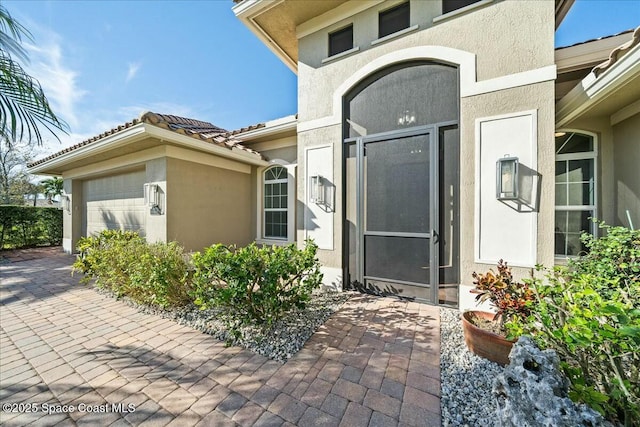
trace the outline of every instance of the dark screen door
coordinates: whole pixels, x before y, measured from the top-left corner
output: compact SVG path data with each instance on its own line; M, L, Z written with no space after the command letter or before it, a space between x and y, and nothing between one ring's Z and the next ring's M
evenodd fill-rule
M347 180L355 178L356 182L347 196L347 213L353 218L350 236L355 240L355 245L351 245L355 255L349 264L354 269L351 276L368 290L386 294L391 294L435 302L437 297L432 283L438 283L437 277L438 253L436 234L438 216L437 155L433 141L433 131L423 129L404 135L397 135L358 138L349 149L353 161L347 160Z

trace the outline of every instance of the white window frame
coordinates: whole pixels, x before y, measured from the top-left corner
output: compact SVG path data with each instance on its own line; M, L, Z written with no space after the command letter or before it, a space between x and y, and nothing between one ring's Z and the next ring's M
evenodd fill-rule
M257 179L257 204L256 243L270 245L283 245L295 242L295 205L296 183L296 164L290 164L282 160L278 159L271 161L272 164L266 167L258 168ZM266 211L264 204L265 175L268 170L275 167L282 167L286 169L287 173L287 206L286 210L287 214L287 236L284 238L265 236L264 232L265 230ZM277 181L285 182L285 179ZM279 208L275 210L283 210Z
M561 132L581 134L592 138L593 143L593 147L592 151L578 152L579 153L555 154L554 167L556 161L581 160L589 159L593 161L593 205L565 205L561 206L555 205L555 197L554 200L554 212L587 211L592 212L592 218L599 218L598 205L599 191L598 193L599 182L598 178L599 174L598 165L598 143L597 134L579 129L560 129L555 132ZM576 255L565 255L555 253L555 230L554 233L554 256L556 260L561 262L576 257ZM598 227L596 223L590 223L590 231L592 235L597 236ZM554 174L554 189L557 187ZM556 225L554 216L554 230Z

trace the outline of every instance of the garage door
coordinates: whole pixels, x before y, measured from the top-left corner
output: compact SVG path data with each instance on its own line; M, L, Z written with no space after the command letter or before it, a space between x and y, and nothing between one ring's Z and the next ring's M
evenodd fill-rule
M145 211L143 187L146 175L144 170L83 181L83 202L84 206L83 229L85 236L107 229L118 229L136 231L145 236Z

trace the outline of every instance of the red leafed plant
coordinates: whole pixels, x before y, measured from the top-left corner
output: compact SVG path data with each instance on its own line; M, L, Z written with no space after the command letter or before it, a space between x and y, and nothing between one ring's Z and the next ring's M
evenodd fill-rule
M478 304L482 303L489 300L497 310L494 320L500 322L502 327L506 321L515 318L520 318L517 320L524 320L530 315L532 306L535 296L533 291L527 283L514 281L510 267L501 258L497 265L497 275L491 268L487 273L481 274L474 272L473 274L475 289L470 291L477 295L475 299Z

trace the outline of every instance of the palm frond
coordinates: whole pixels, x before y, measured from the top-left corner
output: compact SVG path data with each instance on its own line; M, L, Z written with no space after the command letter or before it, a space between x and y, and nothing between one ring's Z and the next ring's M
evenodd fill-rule
M27 60L27 53L21 44L23 37L32 40L31 35L28 30L12 18L5 8L0 3L0 137L6 140L10 145L12 141L33 141L38 145L42 145L43 139L41 132L41 126L50 132L59 140L58 135L54 132L54 128L67 133L68 125L62 120L58 118L51 108L42 88L38 81L27 73L16 59Z

